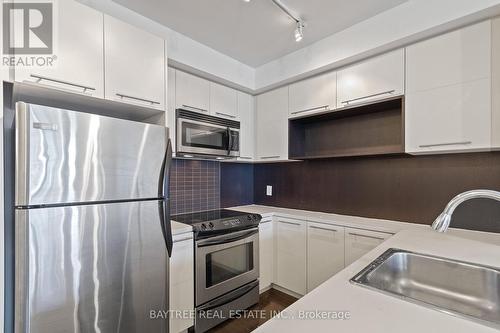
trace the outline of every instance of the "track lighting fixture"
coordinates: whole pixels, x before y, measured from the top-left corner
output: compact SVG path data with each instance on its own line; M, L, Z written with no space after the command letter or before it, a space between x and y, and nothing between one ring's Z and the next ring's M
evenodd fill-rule
M294 32L294 35L296 42L300 42L303 38L303 29L305 25L303 20L297 15L296 15L281 2L281 0L271 0L272 2L286 14L296 22L296 28Z

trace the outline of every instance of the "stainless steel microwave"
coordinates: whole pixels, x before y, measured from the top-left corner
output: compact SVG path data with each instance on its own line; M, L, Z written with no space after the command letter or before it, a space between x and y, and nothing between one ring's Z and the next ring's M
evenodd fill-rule
M240 122L198 113L182 109L176 109L176 155L187 157L193 156L211 158L209 157L230 158L239 157L240 135Z

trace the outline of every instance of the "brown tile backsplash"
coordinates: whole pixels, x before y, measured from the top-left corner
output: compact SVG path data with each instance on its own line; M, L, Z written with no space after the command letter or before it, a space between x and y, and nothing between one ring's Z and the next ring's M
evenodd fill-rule
M186 160L178 159L174 159L172 165L170 183L171 213L172 215L184 213L208 210L216 209L220 208L220 163L215 161Z

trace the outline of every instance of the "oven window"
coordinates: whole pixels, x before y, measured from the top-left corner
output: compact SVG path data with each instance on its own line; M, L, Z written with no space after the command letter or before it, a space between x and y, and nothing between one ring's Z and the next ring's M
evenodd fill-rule
M204 148L222 150L227 150L228 141L228 134L227 129L219 128L210 126L187 122L182 122L182 145L190 147Z
M253 270L254 266L253 249L253 243L247 243L207 254L206 259L206 287L208 288L249 271Z

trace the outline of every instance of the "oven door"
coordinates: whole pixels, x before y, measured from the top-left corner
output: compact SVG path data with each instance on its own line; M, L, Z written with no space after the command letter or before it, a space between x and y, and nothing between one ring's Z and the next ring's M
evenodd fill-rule
M207 155L226 156L230 155L232 140L231 130L227 127L189 119L178 118L177 123L177 153L203 154Z
M253 229L241 231L200 240L196 242L196 277L196 305L198 306L235 289L255 280L259 278L259 252L258 227Z

